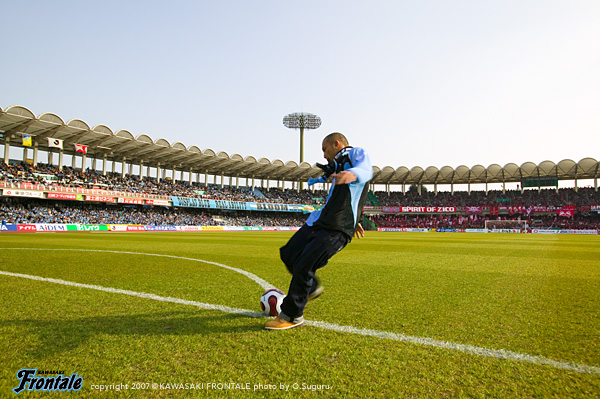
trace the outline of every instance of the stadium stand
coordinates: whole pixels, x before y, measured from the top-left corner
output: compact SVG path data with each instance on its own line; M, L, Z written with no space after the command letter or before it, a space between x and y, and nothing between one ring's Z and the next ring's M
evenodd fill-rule
M308 178L320 176L322 172L316 165L233 155L176 142L172 144L163 138L155 140L145 135L135 136L126 130L112 131L105 125L90 126L78 118L66 122L57 115L46 113L36 116L25 107L11 106L0 110L0 141L4 155L0 168L0 216L4 223L60 223L128 223L160 226L172 224L209 226L233 224L272 226L301 224L309 212L324 203L328 184L315 185L325 191L299 189ZM591 157L576 162L567 158L563 161L481 166L407 167L373 166L373 175L363 221L366 227L418 227L429 228L480 227L488 220L523 219L533 227L558 228L597 228L600 205L598 182L600 163ZM520 190L487 190L488 184L520 184ZM556 189L560 180L574 181L575 188ZM16 148L23 149L22 160L11 159L10 154ZM577 188L578 181L593 180L593 188ZM471 185L486 185L486 191L471 191ZM450 192L437 191L438 185L450 185ZM455 185L467 186L469 191L454 191ZM38 161L44 152L48 158L47 165ZM64 162L64 156L71 157L71 167ZM385 187L386 191L374 191L376 187ZM429 185L434 191L422 190ZM207 184L210 175L214 184ZM140 172L133 174L134 165ZM226 176L230 185L223 184ZM241 178L246 185L238 185ZM53 164L58 155L58 165ZM221 184L215 184L219 176ZM30 137L25 145L26 134Z
M383 207L371 206L368 219L374 227L428 228L482 228L486 220L522 219L527 221L528 225L539 228L592 229L600 228L597 212L591 212L591 207L600 203L600 194L592 188L562 189L495 191L419 193L415 192L376 192L371 195L371 203L380 203ZM0 200L0 220L4 223L72 223L97 224L136 224L160 226L173 225L221 226L228 225L261 226L299 226L305 221L306 215L293 215L275 212L245 212L135 205L83 203L74 201L54 201L46 199L29 199L3 196ZM26 184L52 191L60 188L83 189L100 189L132 196L141 195L153 195L169 199L171 195L198 198L207 198L234 201L248 201L274 203L323 204L326 192L286 190L275 188L260 191L260 196L246 188L207 186L178 181L162 181L134 176L115 174L102 175L94 171L83 172L66 167L61 171L50 165L40 164L34 167L26 163L13 161L8 165L0 163L0 187L15 186ZM414 207L456 207L455 214L429 215L425 214L413 215L381 212L387 207L409 206ZM566 206L576 207L579 211L570 218L558 217L555 210ZM529 207L548 208L542 212L526 212ZM493 215L489 208L505 208L504 212ZM479 211L469 215L466 207L476 207Z
M39 164L34 167L24 162L12 161L8 165L0 162L0 186L16 188L21 183L43 186L46 190L55 190L60 187L67 188L96 189L131 194L138 194L151 195L167 199L171 196L238 201L318 205L324 202L325 192L313 192L274 188L260 190L257 196L258 187L253 191L246 187L207 185L182 181L160 180L153 178L140 179L137 175L122 175L118 173L108 173L104 175L97 171L89 170L83 171L63 166L62 171L51 165Z
M285 215L274 212L267 215L255 212L219 211L212 210L208 212L197 209L179 208L128 206L110 206L104 205L54 201L10 198L2 200L0 204L0 222L7 224L31 224L40 223L63 224L77 223L82 224L123 224L159 226L301 226L305 219L304 215Z

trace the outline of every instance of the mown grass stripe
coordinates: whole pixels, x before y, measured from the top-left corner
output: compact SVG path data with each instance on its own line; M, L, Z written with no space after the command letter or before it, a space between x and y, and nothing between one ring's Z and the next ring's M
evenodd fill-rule
M215 262L200 259L183 257L171 255L163 254L144 253L125 251L105 250L83 249L47 248L3 248L3 250L32 250L39 251L65 251L88 252L110 253L135 255L163 257L210 264L236 272L247 277L259 285L266 290L271 289L276 287L254 274L244 270Z
M510 351L493 349L437 340L431 338L407 336L403 334L352 327L317 321L306 321L306 324L315 327L345 333L398 341L456 351L480 356L517 361L563 369L579 373L600 374L600 367L586 365L553 360L539 356L534 356ZM264 317L262 313L241 309L169 297L165 297L153 294L85 284L56 279L9 272L0 271L0 275L22 278L70 286L126 295L165 302L194 306L207 310L214 310L251 317Z

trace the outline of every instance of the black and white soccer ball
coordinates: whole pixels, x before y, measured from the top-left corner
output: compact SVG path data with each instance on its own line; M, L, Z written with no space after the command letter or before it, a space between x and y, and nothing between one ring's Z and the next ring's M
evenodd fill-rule
M283 291L274 288L268 290L261 295L260 304L261 308L264 314L268 316L277 316L281 311L281 305L286 295Z

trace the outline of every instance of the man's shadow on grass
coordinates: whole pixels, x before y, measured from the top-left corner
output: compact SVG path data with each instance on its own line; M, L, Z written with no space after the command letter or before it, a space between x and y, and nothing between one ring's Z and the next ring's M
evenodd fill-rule
M131 315L86 317L75 319L62 320L56 319L21 319L0 321L0 326L4 331L17 329L16 335L26 334L35 336L40 343L26 353L37 359L53 356L74 350L90 341L93 337L101 335L140 336L197 336L223 334L231 335L242 334L252 334L264 329L264 319L260 318L258 313L248 315L223 313L215 315L205 314L201 312L191 310Z

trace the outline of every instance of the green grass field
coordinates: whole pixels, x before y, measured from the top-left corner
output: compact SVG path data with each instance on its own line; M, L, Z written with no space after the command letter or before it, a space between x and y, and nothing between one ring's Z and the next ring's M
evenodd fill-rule
M356 328L345 333L312 325L286 331L267 331L262 328L268 319L139 297L0 274L0 360L1 366L0 397L13 397L19 369L58 370L83 377L83 389L74 393L55 392L46 396L95 397L375 397L386 398L409 397L600 397L600 240L598 236L408 233L368 233L365 239L355 240L318 272L326 289L323 296L307 305L305 319ZM249 271L286 292L290 278L277 253L292 233L70 233L0 234L0 270L222 306L257 311L263 288L246 276L218 266L197 261L118 252L171 255L215 262ZM357 328L430 339L427 344L356 334ZM467 352L473 347L533 356L534 361L495 358ZM122 385L129 389L100 392L96 385ZM438 347L443 341L462 345L458 350ZM588 373L560 367L573 363ZM197 389L175 390L181 384L193 384ZM22 392L20 396L39 397L41 392ZM539 358L558 362L540 365Z

